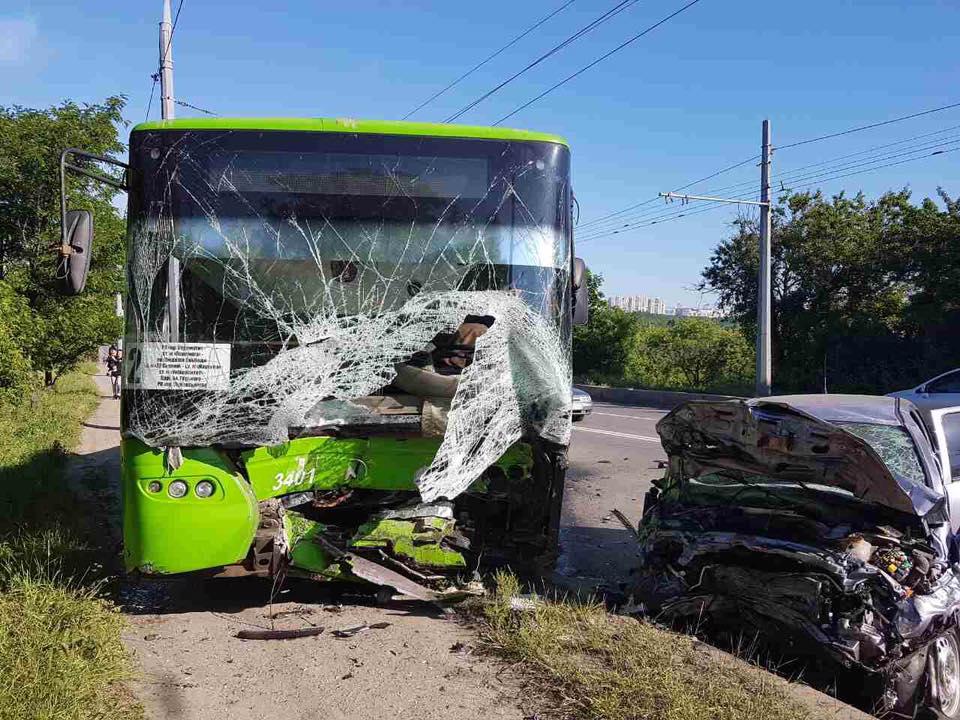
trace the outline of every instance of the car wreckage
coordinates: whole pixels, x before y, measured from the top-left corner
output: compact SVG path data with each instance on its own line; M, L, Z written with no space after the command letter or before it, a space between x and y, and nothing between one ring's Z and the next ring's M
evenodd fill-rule
M667 472L646 495L639 531L641 561L637 592L651 615L667 622L757 636L794 656L813 659L819 666L864 674L864 686L871 686L871 709L914 716L920 708L943 718L960 718L960 691L958 531L960 527L960 468L946 445L943 420L960 420L960 408L940 412L928 428L911 402L882 396L802 395L747 400L691 402L677 407L656 426L668 458Z
M588 314L585 266L573 253L569 147L557 136L519 130L419 123L321 119L216 119L143 123L131 131L129 164L68 149L61 160L63 203L62 275L71 293L82 291L90 257L93 219L88 211L67 211L67 170L128 192L124 359L121 413L124 558L129 571L156 577L192 573L361 580L432 600L482 561L544 568L555 556L571 417L570 328ZM123 181L106 178L90 169L99 163L123 169Z

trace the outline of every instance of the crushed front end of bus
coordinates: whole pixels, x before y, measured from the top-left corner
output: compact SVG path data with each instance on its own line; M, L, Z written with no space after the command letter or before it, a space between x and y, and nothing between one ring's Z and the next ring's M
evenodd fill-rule
M358 578L428 599L487 562L534 570L550 564L556 548L570 420L571 229L568 148L546 141L317 130L183 129L174 124L137 128L132 135L123 412L124 545L127 569L153 575L206 571L228 575L297 573L320 579Z

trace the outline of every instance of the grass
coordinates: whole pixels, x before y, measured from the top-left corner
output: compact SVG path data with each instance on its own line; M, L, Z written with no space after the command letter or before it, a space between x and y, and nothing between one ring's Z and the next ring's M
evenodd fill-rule
M79 441L82 422L96 406L99 398L88 367L60 379L54 388L40 391L19 406L0 408L0 530L0 719L131 720L142 717L142 710L123 688L122 681L130 676L129 661L119 636L124 622L115 607L100 596L103 556L76 497L70 492L65 476L70 451Z
M525 667L551 702L552 710L544 717L587 718L598 720L697 720L794 720L811 717L808 708L791 697L787 682L741 660L698 649L695 639L626 617L610 614L601 603L537 601L529 609L515 610L511 603L521 590L515 577L501 573L496 576L496 589L475 614L483 642L491 652Z

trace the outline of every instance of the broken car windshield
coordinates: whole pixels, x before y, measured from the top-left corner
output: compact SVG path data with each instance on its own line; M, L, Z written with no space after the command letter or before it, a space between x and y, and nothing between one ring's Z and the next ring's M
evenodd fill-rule
M839 426L868 443L894 475L898 475L920 485L924 485L926 481L913 440L903 428L898 426L864 423L838 423Z

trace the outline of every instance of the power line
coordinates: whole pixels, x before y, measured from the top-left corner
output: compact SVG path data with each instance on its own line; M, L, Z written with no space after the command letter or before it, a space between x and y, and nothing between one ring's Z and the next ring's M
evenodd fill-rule
M673 192L679 192L735 169L759 159L759 155L756 155L721 169L711 174L675 189ZM606 220L623 214L659 199L659 195L640 202L616 212L609 214L583 224L580 228L584 228L602 223Z
M951 104L918 112L884 121L869 124L829 134L803 140L784 145L779 146L775 149L782 150L854 133L887 125L955 108L960 107L960 102L956 102Z
M535 30L571 5L576 0L569 0L555 10L539 20L500 48L451 82L442 89L431 96L415 108L403 116L402 120L406 120L414 114L428 105L508 49Z
M196 106L180 99L174 99L175 104L192 109L196 110L205 114L217 117L218 113Z
M680 219L712 210L718 209L724 205L714 202L710 207L698 210L688 211L684 210L679 212L673 211L639 221L615 230L597 232L585 238L577 238L577 243L588 242L624 232ZM929 153L892 162L879 164L871 163L862 163L863 167L859 167L849 172L842 172L818 179L793 189L797 190L852 176L949 153L960 151L960 147L940 147ZM749 199L746 195L735 199Z
M498 125L541 99L593 67L654 30L701 1L699 0L692 0L684 6L630 38L616 47L557 83L496 121L494 125Z
M877 151L904 145L908 143L944 134L959 129L960 124L934 131L920 134L896 141L875 146L815 163L793 168L776 175L771 180L782 183L790 183L836 172L845 167L823 167L833 166L840 161L861 156L860 162L847 164L850 168L859 167L859 163L870 164L883 160L923 151L939 145L959 136L941 137L935 140L920 144L905 151L891 154L869 154ZM580 229L587 228L587 235L611 230L623 226L611 224L611 221L635 223L650 213L650 209L638 213L633 211L658 199L654 197L579 226ZM755 179L704 191L706 193L715 195L730 192L736 193L756 185ZM674 190L678 192L689 187L755 160L759 156L754 157L736 164ZM818 172L805 176L801 173L812 168L824 168Z
M460 117L473 108L528 71L613 17L637 2L637 0L622 0L600 16L527 65L519 71L476 99L445 119L445 123L452 122Z

